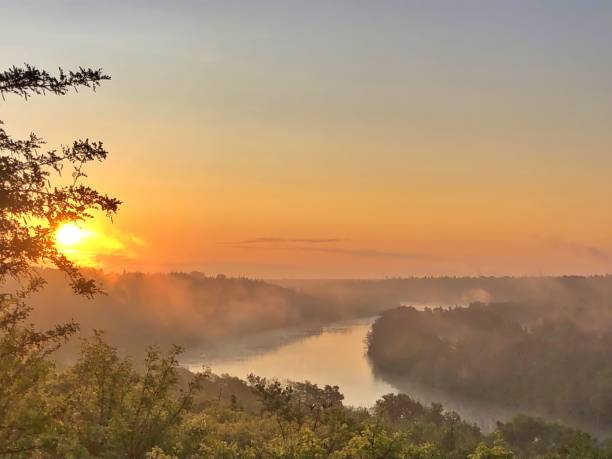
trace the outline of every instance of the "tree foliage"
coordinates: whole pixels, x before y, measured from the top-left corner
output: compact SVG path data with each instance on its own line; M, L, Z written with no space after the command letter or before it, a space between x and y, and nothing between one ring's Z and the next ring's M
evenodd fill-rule
M118 209L119 201L104 195L82 184L81 180L85 177L84 167L88 162L105 159L107 154L100 142L77 140L70 146L55 150L44 150L44 141L34 133L24 140L13 139L4 129L0 119L0 284L5 290L9 279L22 284L15 292L0 293L0 454L32 453L41 447L47 426L56 414L49 406L48 392L54 369L50 354L78 330L78 325L71 321L56 326L46 331L39 331L27 323L32 308L26 304L27 295L41 287L45 281L35 272L38 266L51 263L67 275L75 292L89 297L100 289L93 281L85 278L74 264L58 251L53 240L53 233L62 222L83 220L90 217L90 211L96 209L112 214ZM27 64L24 68L14 67L0 74L0 95L15 94L27 99L30 95L49 93L63 95L71 88L82 86L94 88L109 77L99 70L83 69L65 74L60 68L59 76L55 77ZM72 168L71 184L59 186L53 179L68 166Z
M441 309L418 311L413 308L400 308L384 312L373 326L368 341L368 355L381 375L390 377L409 376L445 390L523 409L528 409L570 421L582 421L606 429L612 428L612 364L609 357L612 350L612 325L599 324L603 329L595 331L577 324L561 312L555 317L542 317L535 314L538 308L534 306L529 322L520 312L524 305L504 304L474 304L467 308ZM588 304L582 310L588 311Z
M144 361L144 370L136 372L131 362L119 356L116 350L103 341L102 333L97 332L93 338L83 343L80 358L76 364L60 375L55 386L56 397L62 398L62 412L57 421L63 440L55 445L58 455L72 455L76 457L113 457L141 458L154 447L171 444L177 428L194 401L193 397L205 375L197 374L181 388L178 384L178 356L182 349L175 347L164 357L156 348L150 348Z
M88 163L105 160L108 154L101 142L80 139L58 149L46 149L44 139L32 133L27 139L14 139L0 125L0 283L9 276L19 280L28 279L27 289L40 288L41 279L35 272L36 266L50 263L67 274L76 293L91 296L100 290L92 280L84 277L73 263L57 250L53 239L55 230L64 222L79 222L91 217L91 211L98 210L111 215L117 211L120 202L85 185L81 181L86 177L85 168ZM55 77L44 71L27 65L23 68L14 67L0 74L0 95L13 94L26 98L34 94L66 94L69 89L81 86L95 89L101 81L110 79L101 70L83 69L65 74L60 68L59 76ZM71 179L68 184L59 185L56 177L70 169Z
M78 91L78 87L87 87L95 90L103 80L110 80L109 76L102 73L101 69L94 69L81 67L76 71L70 71L67 73L61 68L58 69L58 76L53 76L46 71L37 68L26 63L23 67L18 67L14 66L6 71L0 72L0 94L4 98L6 94L15 94L27 98L34 94L39 95L49 93L60 95L65 95L71 88Z

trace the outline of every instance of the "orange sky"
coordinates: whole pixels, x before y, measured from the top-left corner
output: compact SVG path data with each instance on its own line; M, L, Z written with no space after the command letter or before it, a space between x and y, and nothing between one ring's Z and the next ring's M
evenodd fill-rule
M24 4L10 7L0 37L1 68L24 62L47 67L101 66L114 78L96 92L2 102L0 113L8 131L19 136L34 130L55 146L81 136L103 140L111 152L108 162L91 170L91 183L125 202L114 223L98 220L90 226L99 238L86 244L94 263L109 270L195 270L261 277L369 277L441 274L547 274L611 272L612 264L612 129L612 59L607 45L612 41L612 9L608 6L559 6L547 1L529 11L516 5L489 7L442 2L436 7L412 7L385 1L379 5L317 2L291 9L273 1L256 10L244 2L240 8L184 1L180 6L110 3L101 9L86 1L78 6L31 10Z

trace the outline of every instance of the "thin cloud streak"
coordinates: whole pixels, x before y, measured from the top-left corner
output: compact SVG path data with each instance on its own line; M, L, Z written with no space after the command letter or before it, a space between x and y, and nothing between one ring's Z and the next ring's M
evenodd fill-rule
M381 258L410 259L416 259L429 258L427 255L418 253L385 251L381 251L374 249L350 249L329 247L293 246L267 246L247 245L237 244L234 248L253 250L272 250L295 251L314 252L332 254L354 256L360 257Z
M333 243L344 242L348 239L336 238L300 238L295 239L272 237L261 237L259 238L249 239L237 242L240 244L267 244L290 243L304 243L308 244Z
M587 256L606 262L612 262L612 253L609 252L599 247L598 247L576 243L558 243L554 246L569 249L580 255Z

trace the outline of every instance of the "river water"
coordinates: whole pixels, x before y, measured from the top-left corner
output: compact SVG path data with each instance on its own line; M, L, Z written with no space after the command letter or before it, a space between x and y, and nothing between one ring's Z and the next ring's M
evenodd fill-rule
M218 357L214 357L206 362L214 373L231 375L244 378L250 373L270 378L293 381L308 381L320 385L338 385L345 398L344 402L348 405L370 407L383 395L397 390L393 386L375 377L365 354L365 339L374 318L338 322L317 330L289 329L271 336L255 337L256 344L240 343L232 347L230 352ZM193 369L198 365L190 365Z
M445 409L455 411L465 420L475 424L485 431L493 431L497 421L506 421L512 418L519 410L441 391L409 379L386 381L376 377L365 354L365 339L375 318L338 322L320 329L310 330L296 328L283 330L238 342L204 362L217 374L227 374L244 379L250 373L283 381L308 381L320 385L338 385L345 398L345 405L370 407L384 394L401 392L426 405L434 402L441 403ZM202 359L192 358L186 365L192 369L201 369ZM576 425L597 434L602 434L591 426ZM538 415L520 410L523 414Z

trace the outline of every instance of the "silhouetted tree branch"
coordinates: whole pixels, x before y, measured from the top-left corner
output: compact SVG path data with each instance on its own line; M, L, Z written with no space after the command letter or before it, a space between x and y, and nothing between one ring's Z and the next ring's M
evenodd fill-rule
M71 88L76 90L80 86L94 89L104 80L110 80L110 77L102 73L101 69L93 70L95 69L80 67L78 71L70 71L67 73L61 68L59 68L59 76L52 76L46 71L24 63L24 67L18 67L14 66L6 71L0 73L0 94L4 98L5 94L12 93L27 98L34 94L44 94L48 92L59 95L65 95Z
M5 130L0 120L0 285L6 288L7 278L28 282L14 293L0 293L0 427L0 454L21 458L20 453L39 449L41 436L51 416L45 387L54 368L48 356L78 331L78 325L72 321L61 324L45 331L39 331L26 322L33 308L24 302L27 294L40 288L45 282L36 272L36 266L52 264L67 275L75 292L90 297L100 291L97 284L83 275L75 264L58 251L54 239L54 232L60 224L69 221L82 221L92 216L91 211L98 210L111 215L117 211L120 202L81 183L86 176L84 169L88 163L105 160L108 154L101 142L93 142L88 139L75 141L69 146L47 150L43 139L32 133L25 139L14 139ZM14 67L0 74L0 95L13 94L26 98L33 94L66 94L69 89L82 86L94 89L104 80L110 79L99 70L86 69L65 73L61 68L57 77L26 64L23 68ZM60 185L56 181L65 169L70 169L72 179L68 185Z
M108 153L101 142L80 139L58 149L44 150L45 141L33 133L27 139L13 139L4 129L0 120L0 283L8 276L18 279L27 278L29 283L25 290L33 290L42 286L42 281L35 273L35 266L50 263L67 274L76 293L90 296L100 291L93 280L85 278L74 264L58 251L54 244L53 235L59 225L65 222L78 222L92 217L91 212L95 210L104 212L111 216L117 211L120 201L99 192L81 183L86 176L85 167L89 162L104 161ZM72 88L82 86L94 89L104 80L111 79L100 70L81 68L77 71L65 73L61 68L57 77L26 64L23 68L14 67L0 74L0 94L15 94L27 98L32 94L44 94L48 92L63 96ZM69 185L59 185L52 183L66 168L70 169L72 181Z

